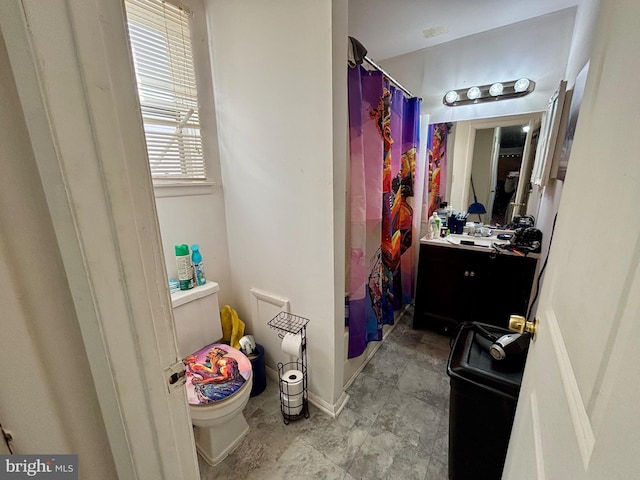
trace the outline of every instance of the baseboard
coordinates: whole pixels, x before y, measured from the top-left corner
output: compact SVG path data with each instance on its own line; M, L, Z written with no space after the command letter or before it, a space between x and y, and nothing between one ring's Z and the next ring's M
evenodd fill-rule
M322 411L333 418L338 416L349 400L350 396L343 390L339 399L335 404L328 403L317 395L311 392L308 392L308 398L309 402ZM277 371L267 365L265 368L267 376L272 380L279 383L279 377Z
M280 381L279 380L279 377L277 371L272 368L268 366L265 366L266 373L268 377L276 382Z
M309 402L325 413L333 418L337 417L345 406L348 401L350 397L344 390L338 400L335 404L330 404L311 392L308 393Z
M394 319L394 324L389 327L383 336L382 341L376 343L362 364L344 385L342 393L336 403L332 404L327 402L312 392L308 391L308 398L309 402L328 415L334 418L338 416L347 403L350 397L345 391L353 382L365 367L391 332L395 329L399 320L406 312L408 305L405 305L401 313L397 314ZM279 382L279 376L277 371L269 366L265 366L267 377L276 382Z

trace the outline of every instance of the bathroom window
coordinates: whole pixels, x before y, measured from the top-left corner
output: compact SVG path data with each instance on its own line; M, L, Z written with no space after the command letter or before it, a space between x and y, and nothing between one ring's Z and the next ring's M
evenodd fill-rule
M198 99L191 42L190 20L191 12L187 7L161 0L125 0L129 34L151 173L154 180L206 180L206 174L198 111Z

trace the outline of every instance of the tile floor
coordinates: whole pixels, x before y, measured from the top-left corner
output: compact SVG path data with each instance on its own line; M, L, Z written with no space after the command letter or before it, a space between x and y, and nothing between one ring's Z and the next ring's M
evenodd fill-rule
M352 480L392 479L397 480L447 480L448 406L449 389L446 366L449 350L448 338L429 331L416 331L411 328L412 309L401 318L370 362L347 390L350 399L338 418L333 419L310 404L310 418L284 425L280 411L277 383L268 379L267 390L249 401L244 414L252 430L236 450L219 465L213 468L200 460L202 480L224 479L299 480L307 479Z

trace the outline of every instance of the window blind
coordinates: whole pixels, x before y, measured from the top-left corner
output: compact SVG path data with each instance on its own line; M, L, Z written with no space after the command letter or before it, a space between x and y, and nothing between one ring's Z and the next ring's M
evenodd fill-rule
M127 21L151 172L153 179L203 180L206 176L200 131L197 91L192 52L189 20L190 10L162 0L126 0Z

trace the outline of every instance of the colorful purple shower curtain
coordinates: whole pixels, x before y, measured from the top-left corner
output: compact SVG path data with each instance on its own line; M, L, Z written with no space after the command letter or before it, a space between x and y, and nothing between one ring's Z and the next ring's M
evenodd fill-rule
M412 235L415 164L419 133L420 101L416 98L407 99L401 91L392 86L379 71L369 72L361 66L350 68L348 77L349 109L350 181L349 186L350 223L349 302L349 359L361 355L370 341L382 340L382 325L394 323L394 312L411 301L413 289L414 240Z

